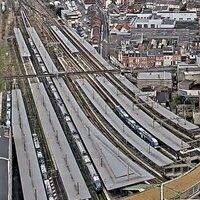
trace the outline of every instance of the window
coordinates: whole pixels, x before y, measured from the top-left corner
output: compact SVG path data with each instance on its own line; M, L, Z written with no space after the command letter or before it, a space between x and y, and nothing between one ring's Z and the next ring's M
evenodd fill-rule
M142 24L137 24L137 28L142 28Z
M191 18L187 18L187 21L191 21Z
M155 28L155 24L151 24L151 28Z
M146 24L144 24L144 28L148 28L148 25Z

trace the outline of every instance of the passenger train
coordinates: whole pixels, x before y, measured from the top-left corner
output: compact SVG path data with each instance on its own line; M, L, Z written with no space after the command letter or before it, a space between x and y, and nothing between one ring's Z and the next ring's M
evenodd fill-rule
M159 144L157 139L155 138L143 128L143 127L130 117L130 115L120 106L116 106L114 110L117 115L122 119L125 124L132 130L147 143L151 145L151 146L155 148L159 148Z
M95 190L99 192L100 191L102 190L102 184L97 172L96 171L93 165L79 136L77 132L76 133L76 129L73 125L73 130L71 130L72 134L73 134L73 138L76 143L79 150L81 154L82 159L84 163L87 168L90 175L91 182L93 183ZM46 80L50 90L54 97L56 101L67 124L70 123L70 125L73 124L72 122L69 115L67 110L64 105L58 92L51 78L47 76ZM40 68L44 74L48 73L48 72L45 65L31 38L29 38L29 42L35 55L40 67ZM37 152L39 159L40 157L41 165L41 169L42 173L45 178L46 172L46 168L42 161L43 159L43 157L40 152ZM37 146L39 149L37 137L34 137L34 142L37 150ZM46 189L48 188L48 192L49 190L48 184L47 186L46 183L48 183L48 178L45 183ZM51 195L51 191L49 192L50 194L48 195Z
M52 200L57 199L57 194L55 190L55 187L53 181L50 185L50 181L52 178L48 176L47 169L45 162L45 160L41 149L42 149L40 145L38 136L35 132L34 134L32 134L34 144L36 151L37 156L40 168L43 178L45 187L46 189L47 195L49 200ZM38 51L35 46L31 38L28 38L29 43L37 60L40 67L40 68L44 74L48 72L47 71L42 59L38 52ZM49 79L48 77L49 82L51 81L50 77Z
M81 154L81 156L85 166L86 166L90 175L90 178L94 186L96 191L101 191L102 189L102 184L100 179L90 159L87 153L86 154L86 150L82 143L82 142L79 136L75 131L73 134L74 141L76 142L76 143L79 150Z

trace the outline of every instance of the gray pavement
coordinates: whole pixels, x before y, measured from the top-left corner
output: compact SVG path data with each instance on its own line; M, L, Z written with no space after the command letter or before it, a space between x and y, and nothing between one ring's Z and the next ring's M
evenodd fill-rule
M21 32L19 28L14 28L14 31L15 35L18 45L21 57L29 57L31 56L26 44L23 37Z
M18 164L19 168L21 184L22 184L23 195L25 200L43 200L47 199L46 193L43 182L39 165L36 154L34 145L28 120L25 108L22 97L21 91L18 89L12 91L12 131L14 139L16 150Z
M8 198L8 160L6 159L9 159L9 138L4 135L5 131L1 128L0 129L0 200L7 200Z

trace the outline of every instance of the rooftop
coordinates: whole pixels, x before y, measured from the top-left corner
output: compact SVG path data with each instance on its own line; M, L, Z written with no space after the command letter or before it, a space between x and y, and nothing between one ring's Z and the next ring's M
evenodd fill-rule
M172 76L170 72L140 72L142 73L138 73L137 79L140 80L144 80L142 79L147 80L171 80L172 78Z
M169 25L173 25L175 22L175 20L167 19L163 19L162 24Z
M200 175L199 177L200 171L200 165L198 165L198 166L188 172L184 175L169 182L165 184L164 185L164 199L174 199L178 195L191 187L196 184L200 182ZM160 191L161 193L160 187L157 187L150 189L143 192L139 194L135 195L131 197L126 198L123 200L143 200L147 198L147 196L149 200L160 200ZM178 199L182 199L181 197Z
M29 57L31 56L26 44L23 37L21 32L19 28L14 28L15 38L16 36L17 44L18 44L21 57Z

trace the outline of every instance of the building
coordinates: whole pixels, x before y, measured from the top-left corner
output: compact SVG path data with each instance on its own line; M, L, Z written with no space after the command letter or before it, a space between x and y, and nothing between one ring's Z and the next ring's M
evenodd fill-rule
M146 52L142 52L129 50L130 51L126 51L124 52L120 51L120 53L121 55L117 57L122 57L122 61L121 61L123 65L123 66L128 67L140 67L145 68L145 67L147 68L148 67L148 63L147 56Z
M139 89L147 88L151 88L156 90L167 89L172 89L172 76L170 72L140 72L142 73L138 73L137 80L137 85Z
M160 12L156 12L158 13L156 14L162 18L174 20L179 21L193 21L197 19L197 12L195 11L181 11L177 12L173 11L158 11Z
M185 74L183 73L188 72L199 71L200 69L198 65L196 64L192 64L182 63L182 62L178 64L177 69L177 78L178 82L180 82L184 80L185 80Z
M173 29L175 27L176 21L172 19L161 19L160 17L156 16L149 18L137 18L134 23L134 27L137 28L151 28L153 29L158 28Z
M179 0L166 0L168 1L164 0L158 0L160 1L154 0L146 0L146 4L147 8L152 8L152 9L159 5L160 6L169 6L169 8L174 9L180 9L181 3L183 1Z
M196 0L188 0L187 5L187 10L190 11L200 11L200 1Z
M65 21L67 21L68 25L72 27L74 27L78 20L81 16L81 13L78 11L62 10L61 11L61 18Z

